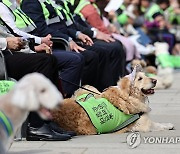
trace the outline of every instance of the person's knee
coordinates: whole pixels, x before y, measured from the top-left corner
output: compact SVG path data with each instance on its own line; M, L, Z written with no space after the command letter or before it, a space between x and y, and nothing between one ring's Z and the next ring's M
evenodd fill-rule
M48 66L49 65L50 67L50 65L54 67L55 66L57 66L57 60L55 56L48 54L37 54L35 55L40 57L36 59L37 58L33 59L38 61L37 62L41 67L41 65Z
M98 54L96 52L88 50L84 50L86 51L82 52L82 56L83 55L85 59L85 63L91 63L98 64L99 58Z
M120 41L116 41L114 46L115 46L116 49L118 49L120 56L120 57L125 59L126 57L125 47L123 45Z

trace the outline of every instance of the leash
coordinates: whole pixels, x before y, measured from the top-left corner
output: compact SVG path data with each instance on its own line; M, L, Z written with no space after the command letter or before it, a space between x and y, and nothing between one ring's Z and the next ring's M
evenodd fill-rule
M98 95L102 95L101 94L93 91L89 89L83 87L74 83L64 79L61 77L60 78L61 80L68 83L73 85L77 87L88 91Z

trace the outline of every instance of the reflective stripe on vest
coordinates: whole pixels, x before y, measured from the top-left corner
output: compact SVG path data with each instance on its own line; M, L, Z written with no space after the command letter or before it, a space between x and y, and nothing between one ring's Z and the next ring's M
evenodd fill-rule
M40 3L42 8L43 12L46 22L47 25L54 24L52 23L57 23L64 19L63 15L61 14L60 9L56 3L55 5L55 2L51 0L39 0ZM49 16L51 16L51 12L48 10L48 6L47 5L51 6L54 10L56 12L56 16L52 17Z
M25 32L32 32L36 27L36 26L32 20L19 8L15 7L9 0L2 0L1 2L8 7L10 11L11 11L15 18L15 23L17 28Z
M78 6L75 8L74 13L79 15L84 18L83 14L80 12L86 5L91 4L89 0L80 0ZM71 4L74 5L75 0L70 0Z
M69 26L73 24L73 20L72 15L70 11L68 6L68 2L64 1L64 2L56 4L54 5L58 6L56 8L61 12L63 17L64 17L66 25Z
M66 16L65 19L66 17L66 25L69 26L72 24L73 24L73 17L69 9L68 4L70 2L65 1L63 2L64 4L65 5L61 6L63 10L63 11Z

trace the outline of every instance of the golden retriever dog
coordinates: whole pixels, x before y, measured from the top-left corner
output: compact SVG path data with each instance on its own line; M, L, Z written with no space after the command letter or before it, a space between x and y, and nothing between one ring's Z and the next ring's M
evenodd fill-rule
M50 115L49 109L52 109L58 106L63 100L63 98L61 94L57 89L51 82L51 81L44 76L38 73L33 73L27 75L20 80L10 92L0 97L0 147L1 145L0 153L3 154L6 152L12 143L15 134L18 129L26 119L30 111L36 111L42 118L47 119L51 117L52 118L51 113Z
M141 65L143 69L144 72L149 76L157 80L156 86L155 89L166 89L168 88L172 85L173 79L172 73L173 74L172 68L163 68L160 66L159 65L157 70L154 66L147 66L146 62L143 60L135 59L131 62L131 66L132 70L136 65Z
M104 98L117 109L123 112L124 114L129 115L140 113L143 113L138 120L137 120L120 130L116 131L118 133L122 133L130 131L137 131L146 132L153 131L168 130L174 127L171 123L164 124L156 123L150 120L148 116L150 109L146 102L147 95L154 94L154 88L156 84L156 80L148 77L142 72L137 70L136 67L131 74L124 77L118 81L117 86L113 86L106 89L101 93L95 88L87 85L85 88L92 90L101 95L96 94L94 95L97 99ZM74 131L78 134L83 135L90 135L97 134L97 128L93 125L92 121L87 114L83 107L82 107L76 102L77 98L83 94L88 94L89 92L82 89L78 89L75 93L73 97L68 99L65 99L62 106L57 110L53 111L53 115L54 119L59 125L65 129ZM105 133L111 133L110 131Z

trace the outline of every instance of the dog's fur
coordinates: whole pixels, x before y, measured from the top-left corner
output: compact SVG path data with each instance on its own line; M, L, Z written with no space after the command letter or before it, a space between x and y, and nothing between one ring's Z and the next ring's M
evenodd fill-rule
M153 74L153 78L157 80L157 83L155 89L164 89L168 88L172 85L173 79L173 75L172 77L173 72L172 68L163 68L160 66L159 65L157 70L154 66L147 66L146 62L143 60L135 59L131 62L131 66L132 70L136 65L141 65L143 69L144 72L147 73ZM157 47L160 44L156 44ZM159 51L159 46L158 49ZM161 44L160 45L161 47Z
M169 124L164 124L156 123L150 120L147 113L151 110L145 102L147 96L141 90L149 90L150 94L151 93L155 92L150 88L154 88L155 84L155 80L146 76L143 72L137 72L135 78L132 82L128 76L121 79L118 83L117 87L110 87L103 92L99 95L94 94L96 98L101 97L105 98L110 101L113 105L127 114L133 114L137 113L144 112L144 113L139 120L125 128L117 132L121 133L129 131L140 131L145 132L152 131L156 131L172 129L174 125L167 123ZM53 112L53 116L55 121L62 127L67 130L72 130L79 134L88 135L96 134L96 130L88 116L82 107L74 101L80 95L90 92L82 89L78 89L75 93L73 97L68 99L65 99L62 106L57 110ZM89 86L84 87L99 93L98 90L93 87Z
M18 128L20 127L27 117L29 112L31 111L35 111L39 113L44 119L48 118L49 113L47 109L52 109L61 103L63 99L61 94L51 82L46 78L42 75L38 73L33 73L28 75L27 75L21 79L9 93L0 97L0 110L4 112L5 115L9 118L12 123L13 127L13 133L14 134L9 137L6 136L5 130L1 128L0 131L0 141L2 141L2 144L5 150L6 151L7 151L11 144L13 140L13 138ZM44 110L45 112L42 111Z

